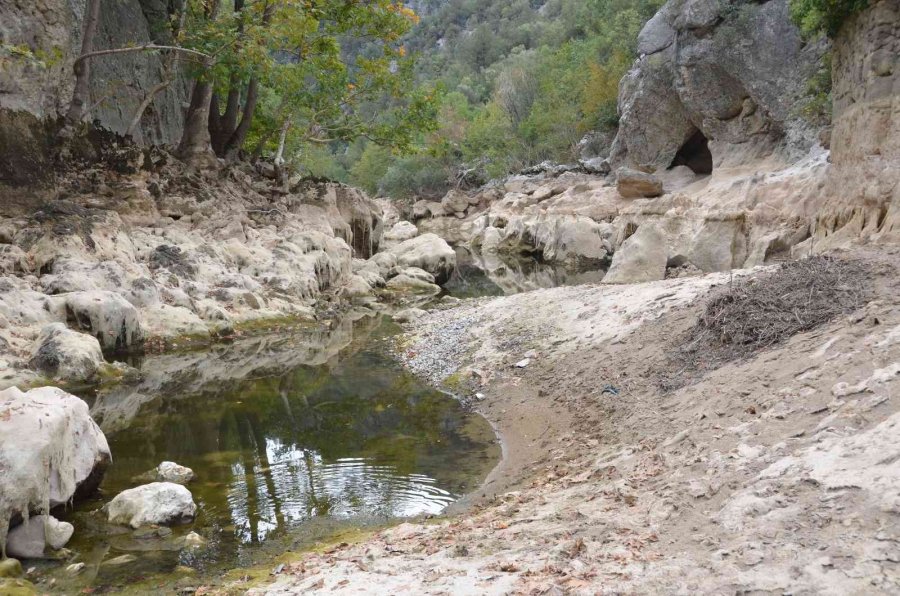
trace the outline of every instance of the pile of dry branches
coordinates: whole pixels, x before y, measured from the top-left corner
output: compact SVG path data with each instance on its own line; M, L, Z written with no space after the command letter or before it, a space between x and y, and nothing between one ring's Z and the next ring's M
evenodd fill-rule
M798 333L807 331L863 306L871 296L871 271L862 262L825 256L784 263L776 271L758 276L735 279L721 290L713 294L696 324L689 330L674 358L677 372L662 383L670 390L684 384L699 373L716 368L726 362L741 359L782 342Z

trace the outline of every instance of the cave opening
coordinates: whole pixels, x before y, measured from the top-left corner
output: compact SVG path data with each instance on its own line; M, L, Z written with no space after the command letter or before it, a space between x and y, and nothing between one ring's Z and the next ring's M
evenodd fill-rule
M681 147L676 154L671 164L669 169L679 166L686 166L697 174L706 175L711 174L713 170L713 160L711 152L708 145L708 139L700 130L696 130Z

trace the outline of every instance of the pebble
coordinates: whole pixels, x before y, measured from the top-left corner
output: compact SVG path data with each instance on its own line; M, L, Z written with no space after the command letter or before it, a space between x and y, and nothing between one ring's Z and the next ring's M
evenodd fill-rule
M513 365L517 368L521 368L520 369L528 367L530 363L530 358L526 358Z

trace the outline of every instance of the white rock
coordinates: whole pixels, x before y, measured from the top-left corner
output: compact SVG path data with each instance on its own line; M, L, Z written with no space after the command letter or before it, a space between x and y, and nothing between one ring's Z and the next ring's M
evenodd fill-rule
M49 515L39 515L31 517L20 525L10 530L7 540L6 549L7 554L14 557L29 559L42 558L45 554L47 546L56 551L68 543L74 531L72 524L61 522Z
M81 382L91 380L105 362L99 341L92 336L70 330L63 323L51 323L43 328L34 346L29 366L42 374L55 380Z
M517 368L525 368L529 366L530 362L531 362L529 358L526 358L513 365Z
M141 312L142 326L145 336L153 338L161 338L165 340L190 339L203 341L210 339L210 332L208 326L200 317L190 310L183 307L161 304L153 308L146 309Z
M196 475L193 470L189 468L170 461L164 461L154 470L157 482L168 482L178 484L186 484L196 479Z
M457 258L455 252L446 241L434 234L428 233L403 242L390 248L388 252L396 257L397 264L403 267L417 267L430 273L435 277L437 284L443 284L448 280L456 268Z
M419 233L418 229L413 223L406 221L400 221L392 227L389 231L384 234L384 240L390 243L396 243L415 238Z
M156 482L123 491L116 496L106 507L109 523L127 525L133 528L149 525L170 525L187 522L193 519L196 513L196 505L189 490L181 485L168 482Z
M105 349L125 349L140 343L144 337L137 309L133 305L120 295L110 291L89 291L87 292L75 292L65 295L65 305L67 312L75 321L79 328L94 335Z
M46 513L48 508L70 502L79 487L84 492L100 483L104 469L110 458L110 451L106 438L92 419L87 405L84 401L57 388L44 387L31 390L25 393L14 387L0 392L0 471L0 542L5 541L9 519L12 515L26 511L37 511Z

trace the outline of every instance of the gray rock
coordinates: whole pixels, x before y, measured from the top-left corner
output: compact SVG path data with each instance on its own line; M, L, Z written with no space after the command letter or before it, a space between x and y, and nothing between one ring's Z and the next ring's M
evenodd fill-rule
M172 525L192 521L196 513L196 505L189 490L182 485L169 482L156 482L120 492L106 507L108 521L113 524L127 525L135 529L148 525Z
M639 57L621 83L619 98L620 127L609 158L613 164L643 166L654 171L672 166L681 149L699 132L726 156L729 147L751 143L760 152L769 151L783 143L785 129L793 130L792 140L801 150L815 143L816 132L797 120L798 108L806 93L805 83L819 67L819 60L826 47L820 43L804 43L789 15L787 0L774 0L762 3L734 3L731 10L724 11L719 0L669 0L641 31L638 43Z
M413 204L413 219L416 221L436 217L440 217L446 214L445 213L442 204L434 201L420 200Z
M416 308L410 308L398 312L392 317L396 322L403 323L413 323L427 315L427 311Z
M70 330L61 323L51 323L43 328L35 346L33 354L28 366L51 378L62 381L81 382L92 380L104 363L104 359L99 341L92 336Z
M613 284L638 283L665 279L667 262L667 248L665 236L654 224L648 223L640 226L635 233L624 242L615 253L609 270L602 283Z
M74 531L72 524L61 522L51 516L43 515L31 517L20 525L12 529L8 535L6 547L7 554L18 558L31 559L41 558L45 556L47 547L53 550L59 550L68 543Z
M119 294L109 291L92 291L90 292L74 292L66 295L65 302L67 314L77 327L94 335L104 348L118 350L129 348L139 344L144 338L137 309Z
M587 173L599 175L606 175L610 173L611 169L609 162L606 158L600 157L580 161L582 167Z
M452 214L464 213L468 209L469 205L468 196L463 192L456 190L451 190L442 198L441 205L445 213Z
M166 482L184 485L189 483L196 479L196 475L193 470L189 468L170 461L165 461L160 463L157 468L148 473L156 482Z
M663 194L663 182L653 175L623 167L616 171L617 188L620 195L625 198L646 198L657 197Z
M403 242L386 251L396 257L396 263L402 267L414 267L424 270L433 275L437 284L446 283L456 268L457 260L456 254L449 244L437 235L428 233Z
M400 221L393 226L389 231L384 234L384 240L389 243L397 243L414 238L419 234L419 232L415 225L410 222L404 221Z

